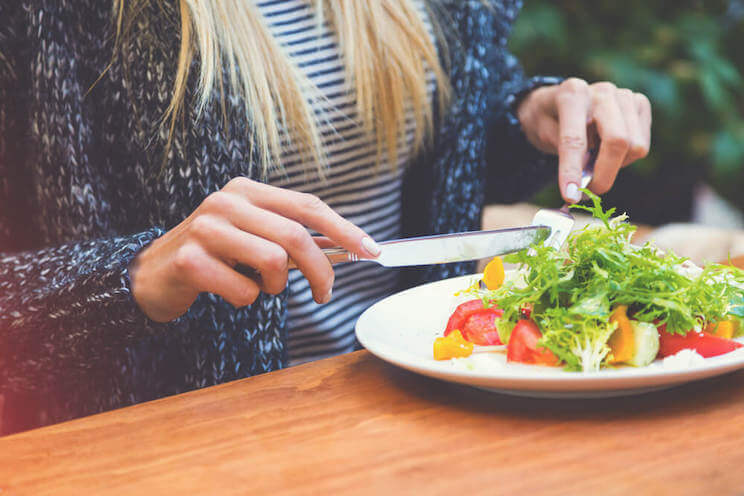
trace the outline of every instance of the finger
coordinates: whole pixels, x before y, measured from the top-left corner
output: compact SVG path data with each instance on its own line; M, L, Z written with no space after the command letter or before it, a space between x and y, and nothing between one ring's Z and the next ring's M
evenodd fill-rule
M517 109L518 117L524 132L531 144L545 153L553 154L557 153L558 135L558 116L555 101L559 86L543 86L530 92L520 104Z
M194 243L181 246L176 256L176 263L182 276L187 284L201 292L208 292L217 294L236 307L246 306L254 302L259 293L259 288L255 281L238 273L222 261L206 252L203 248Z
M234 191L246 197L256 206L294 220L328 237L338 245L364 258L376 258L381 251L379 246L361 229L338 214L316 196L275 187L243 178L232 180L224 189Z
M190 224L190 229L210 254L220 259L230 267L234 267L239 264L254 269L257 273L257 283L262 291L272 294L279 294L286 288L288 273L288 254L281 246L270 241L239 229L222 218L208 215L202 215L194 219Z
M559 162L559 185L563 198L568 202L578 202L581 198L581 194L578 189L587 148L587 120L590 102L588 88L585 82L575 79L571 79L561 84L556 97L556 102L559 124L558 150Z
M537 148L546 153L555 153L555 151L559 149L559 141L560 131L558 119L556 118L545 117L539 121L536 127L537 138L541 144L541 146Z
M333 240L326 237L322 236L314 236L313 239L317 246L322 249L339 247Z
M593 85L592 98L592 114L600 139L600 146L598 156L595 165L591 188L596 194L602 194L608 191L614 183L619 170L625 162L625 158L630 146L630 142L623 115L615 97L616 89L611 83L599 83Z
M622 89L617 91L616 98L624 119L630 142L630 147L626 155L623 166L626 166L646 156L648 152L639 114L633 92L627 89Z
M634 97L642 133L645 149L650 152L651 138L652 116L652 109L650 101L645 95L638 93L634 93Z
M319 303L326 303L330 298L334 275L329 261L310 235L306 228L296 221L256 206L241 195L230 193L218 192L209 196L203 203L205 211L217 210L237 228L280 245L295 262L298 268L305 276L310 284L315 301Z

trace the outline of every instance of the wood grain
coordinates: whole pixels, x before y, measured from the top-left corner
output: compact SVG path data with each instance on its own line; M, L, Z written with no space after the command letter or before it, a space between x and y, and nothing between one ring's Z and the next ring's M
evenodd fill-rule
M425 378L383 363L366 352L359 352L0 439L0 494L490 494L735 494L744 489L744 373L737 373L649 395L605 400L538 400L497 395Z

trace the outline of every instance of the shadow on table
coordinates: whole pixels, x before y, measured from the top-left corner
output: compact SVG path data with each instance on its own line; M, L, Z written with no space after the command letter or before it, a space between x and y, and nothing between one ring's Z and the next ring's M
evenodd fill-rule
M667 389L642 394L608 398L586 399L553 399L521 397L491 392L421 376L386 364L383 372L391 385L422 400L477 414L497 413L517 416L524 419L586 420L641 416L647 419L676 413L703 412L733 402L744 401L744 370Z

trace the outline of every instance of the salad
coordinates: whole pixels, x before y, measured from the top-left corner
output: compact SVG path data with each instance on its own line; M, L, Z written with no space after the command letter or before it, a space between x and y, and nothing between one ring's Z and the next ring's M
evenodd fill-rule
M616 366L647 366L658 358L691 355L699 359L728 353L743 346L733 338L744 335L744 271L729 265L711 264L701 268L669 252L662 252L650 243L640 246L631 245L630 239L635 229L624 214L615 216L615 209L603 210L599 197L584 189L593 206L576 205L572 208L586 210L601 222L571 234L561 251L537 243L529 249L505 257L505 261L519 265L518 280L506 280L502 260L497 257L487 265L482 279L458 294L470 298L457 307L449 319L443 335L434 341L434 358L441 360L468 356L477 351L506 352L507 361L565 368L570 371L593 371Z

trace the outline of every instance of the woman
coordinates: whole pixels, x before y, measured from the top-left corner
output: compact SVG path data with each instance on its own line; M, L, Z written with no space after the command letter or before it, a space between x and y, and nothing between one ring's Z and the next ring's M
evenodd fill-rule
M588 143L600 143L592 188L600 194L610 188L619 169L648 153L651 115L647 98L607 83L588 85L581 80L525 79L505 44L519 1L382 0L378 3L347 0L199 1L118 0L114 2L25 0L0 9L0 275L0 389L6 394L5 431L27 428L239 378L354 349L353 321L368 304L398 288L473 271L473 264L454 264L397 272L364 263L330 268L319 247L338 244L368 259L378 255L377 239L478 229L485 196L504 202L526 198L555 174L557 153L559 186L566 201L579 200L578 182ZM288 257L301 269L287 272Z

